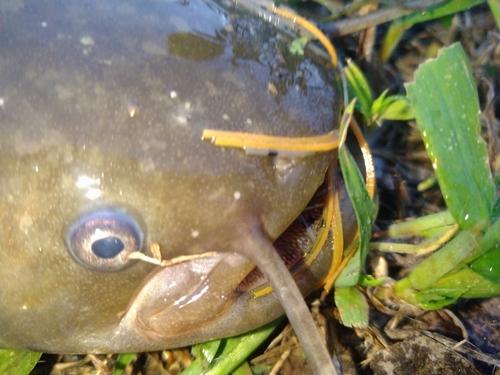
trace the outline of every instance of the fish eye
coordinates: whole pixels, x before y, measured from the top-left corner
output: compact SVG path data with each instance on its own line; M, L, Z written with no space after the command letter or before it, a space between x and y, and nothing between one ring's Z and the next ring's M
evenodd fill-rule
M72 255L79 263L89 268L99 271L116 271L125 268L134 262L128 257L131 253L142 250L143 234L138 224L131 216L124 212L105 209L85 215L76 221L69 229L66 239L67 244Z

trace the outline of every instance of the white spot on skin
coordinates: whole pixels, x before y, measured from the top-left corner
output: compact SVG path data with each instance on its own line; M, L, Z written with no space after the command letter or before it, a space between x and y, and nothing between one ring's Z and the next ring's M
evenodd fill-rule
M278 181L282 183L286 183L293 174L295 164L295 160L287 157L276 156L273 161L273 168L275 172L275 175Z
M88 199L93 200L99 198L102 194L101 190L99 189L91 188L93 189L89 189L85 195Z
M190 115L178 115L180 116L176 116L175 119L179 125L187 125L190 119Z
M241 197L241 193L239 191L235 191L234 194L234 198L235 200L239 200Z
M178 95L176 91L171 91L170 94L171 99L177 99Z
M229 120L229 116L227 114L223 114L223 117L222 115L223 120L228 121Z
M80 43L85 46L92 46L94 45L94 41L92 37L88 36L84 36L80 38Z
M199 235L199 231L197 230L193 230L191 233L192 238L197 238Z
M33 224L33 220L29 214L25 213L21 218L19 222L19 228L23 233L28 234L30 229L31 228Z
M128 116L132 118L138 114L139 110L139 108L136 102L132 101L128 104L127 108Z
M79 177L76 184L78 188L85 188L89 187L93 185L100 185L100 180L98 177L97 179L91 178L87 176L84 175Z

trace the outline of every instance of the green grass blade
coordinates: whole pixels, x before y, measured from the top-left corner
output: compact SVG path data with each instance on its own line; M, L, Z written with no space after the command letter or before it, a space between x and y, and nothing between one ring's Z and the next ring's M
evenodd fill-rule
M458 43L441 50L437 57L421 65L416 73L414 82L406 86L416 118L448 208L462 230L475 226L484 227L490 222L495 193L495 188L489 167L486 146L480 135L479 104L477 92L473 76L464 51Z
M383 41L379 54L382 62L386 62L391 56L393 52L399 43L401 39L405 32L409 27L407 23L403 21L403 17L392 21Z
M226 343L227 339L217 339L219 340L214 340L207 342L202 343L194 346L191 351L194 357L199 358L203 361L208 364L212 362L215 358L218 352L220 347Z
M410 26L417 23L424 22L436 19L452 14L464 11L481 4L485 2L485 0L451 0L436 6L427 8L423 11L419 10L409 15L401 17L401 21L405 23Z
M471 262L490 251L496 247L500 245L500 221L497 220L490 226L483 236L479 244L475 249L472 254L462 261L464 265Z
M221 339L217 340L214 340L193 346L191 350L192 354L196 359L183 371L182 371L181 375L195 375L203 373L214 359L221 344L227 339Z
M491 10L498 28L500 28L500 2L497 0L487 0L487 2Z
M454 270L459 266L466 257L470 255L478 243L476 236L470 230L461 232L441 249L419 263L410 274L409 277L411 284L416 290L424 290L434 285L440 278Z
M470 264L470 269L485 279L500 287L500 248L497 247L492 250L481 256L475 260Z
M339 276L334 285L337 287L356 285L363 269L369 246L372 226L375 214L375 208L366 188L364 180L353 157L346 146L342 145L339 150L339 160L347 191L352 202L355 212L360 232L359 239L359 248L358 253L353 256Z
M500 198L496 198L493 209L492 216L492 221L496 221L496 220L500 219ZM498 184L497 185L498 187Z
M126 368L132 361L136 355L136 353L121 353L120 355L119 353L113 374L116 375L122 375Z
M249 355L266 340L280 322L281 318L267 325L258 329L245 334L221 340L216 340L195 346L196 358L191 365L182 372L181 375L195 375L199 374L212 375L226 375L230 374L244 364ZM246 371L245 367L240 371Z
M415 294L415 300L423 309L433 310L442 308L449 304L454 302L459 298L490 298L500 295L500 248L496 248L475 260L471 265L462 268L455 272L449 274L442 278L430 289Z
M338 308L343 325L350 327L363 328L368 327L368 319L369 307L363 294L354 286L348 287L340 287L335 289L335 302Z
M37 363L43 353L27 351L0 350L0 374L5 375L28 375Z
M485 278L471 269L467 267L456 272L441 279L436 285L437 288L453 288L456 290L463 290L460 297L465 298L489 298L500 295L500 283L492 281Z
M404 32L414 24L431 20L443 17L463 11L485 2L485 0L452 0L442 4L422 10L419 10L412 14L395 19L391 24L382 45L380 55L383 62L387 61L400 40ZM497 2L497 0L488 0L488 2Z
M393 224L389 227L388 233L391 238L403 238L415 236L426 236L432 229L441 228L447 229L455 223L452 216L449 211L445 211L428 215L404 222Z
M373 103L371 88L364 74L352 60L348 60L347 65L344 69L345 74L347 79L349 96L349 102L356 97L356 108L368 119L370 119L372 115L371 110Z
M392 95L384 99L380 112L376 111L372 108L372 114L379 114L377 121L379 122L383 120L407 120L414 119L415 117L412 110L411 105L407 97L402 96L398 95Z
M235 345L227 348L229 349L223 352L216 362L205 374L208 375L222 375L229 374L234 370L243 364L249 355L269 337L279 323L280 319L259 329L238 337L232 338L230 339L235 340Z
M235 370L233 371L232 375L254 375L254 374L251 367L248 362L244 362L243 365L242 365Z
M415 295L415 300L420 307L427 310L436 310L441 309L452 303L456 302L463 294L467 289L453 288L431 288L431 289L420 292Z

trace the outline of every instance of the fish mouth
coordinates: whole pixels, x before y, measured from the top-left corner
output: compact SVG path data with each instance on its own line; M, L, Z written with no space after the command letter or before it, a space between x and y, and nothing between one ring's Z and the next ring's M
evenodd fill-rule
M302 212L282 234L272 244L289 270L294 275L302 271L306 264L305 259L310 252L316 240L317 235L323 224L323 220L322 215L326 204L327 194L327 187L325 183L318 188L315 194L306 207ZM268 282L259 268L255 267L237 287L235 292L244 293L264 285Z
M237 297L234 292L235 286L239 284L252 267L251 263L242 255L235 253L211 253L202 255L165 267L158 267L145 281L133 299L122 321L131 322L137 331L143 336L152 341L161 340L166 337L183 335L210 324L216 319L223 315L228 308L234 303ZM231 272L226 271L231 268Z
M236 311L250 311L249 306L257 300L251 291L267 282L261 271L243 255L235 252L212 252L188 257L184 260L170 262L168 266L156 268L140 286L119 325L133 327L140 336L150 342L164 342L170 338L191 336L206 328L211 333L210 327L220 326L225 319L233 320L238 319ZM327 194L326 189L320 188L302 213L273 244L277 252L292 274L308 274L314 281L303 282L304 285L308 283L306 293L318 284L318 276L306 269L305 257L312 247L317 233L322 224L322 215ZM269 297L270 302L264 302L267 309L272 303L275 307L280 305L270 292ZM266 320L269 321L281 314L280 308L275 312L269 312ZM215 332L213 337L220 337L228 335ZM254 328L267 322L259 321Z

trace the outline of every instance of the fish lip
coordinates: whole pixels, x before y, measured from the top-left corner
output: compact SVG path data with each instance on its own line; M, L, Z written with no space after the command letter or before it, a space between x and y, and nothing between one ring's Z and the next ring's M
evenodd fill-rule
M164 267L160 266L154 269L137 289L120 321L119 325L133 331L144 340L153 343L160 343L173 340L177 337L181 337L217 323L237 301L236 287L254 266L251 262L242 255L234 252L214 252L197 255L192 259ZM227 273L229 266L232 271Z

